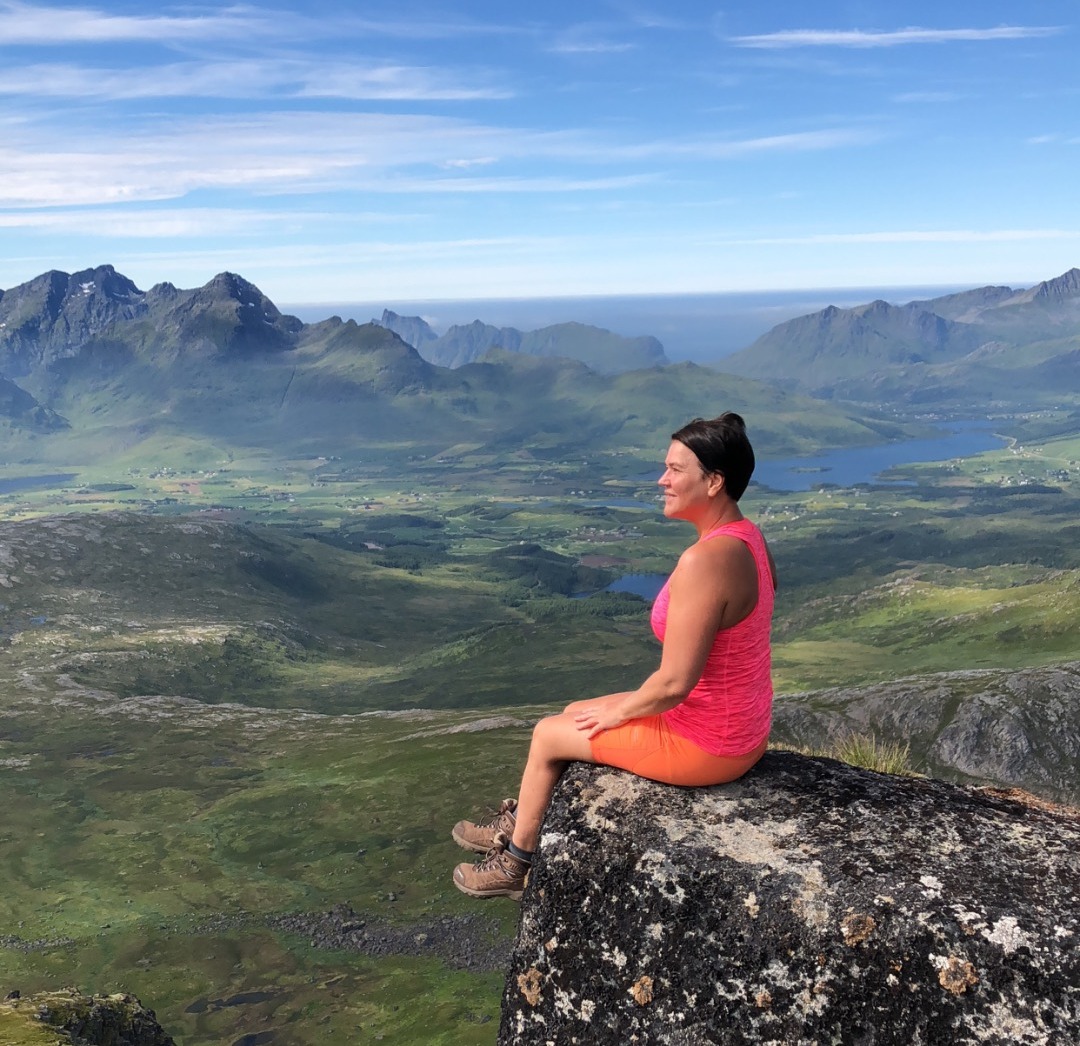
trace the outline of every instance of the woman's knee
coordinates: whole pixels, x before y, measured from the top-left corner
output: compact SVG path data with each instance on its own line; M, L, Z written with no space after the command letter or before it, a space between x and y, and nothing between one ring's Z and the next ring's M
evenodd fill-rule
M531 751L546 758L567 760L587 758L591 750L588 742L583 733L579 731L571 714L563 713L558 715L549 716L539 720L533 729Z
M532 739L533 748L548 749L559 734L558 721L565 716L565 712L559 715L546 716L538 721L533 728Z

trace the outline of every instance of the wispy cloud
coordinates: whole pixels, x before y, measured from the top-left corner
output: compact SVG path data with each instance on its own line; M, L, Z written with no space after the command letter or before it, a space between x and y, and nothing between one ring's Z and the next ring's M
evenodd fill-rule
M729 245L757 245L780 246L928 243L960 243L965 244L1060 240L1080 240L1080 229L1064 229L940 230L902 230L849 233L828 233L786 237L760 237L724 240Z
M925 29L916 27L887 31L795 29L766 34L730 37L728 41L740 47L766 49L784 49L804 47L878 48L917 44L939 44L962 41L989 41L1039 38L1057 35L1063 31L1062 27L1044 26L1001 26L990 28Z
M637 45L627 42L622 42L595 40L584 41L563 40L552 43L548 49L554 53L563 54L605 54L624 53L634 50Z
M81 100L124 101L152 98L333 98L354 100L463 101L504 99L514 96L511 90L482 82L491 78L485 73L476 73L476 82L470 83L465 72L390 64L358 57L348 63L297 59L214 61L193 61L155 66L151 74L144 68L108 69L69 64L38 64L0 71L0 94L22 97L72 98Z
M912 91L895 95L891 98L894 102L904 104L930 104L954 102L962 100L965 96L957 92L943 91Z
M581 23L567 28L556 35L547 46L547 50L554 53L567 55L586 54L613 54L629 52L636 49L637 45L630 41L619 38L619 33L624 27L603 23Z
M28 3L21 0L0 0L0 46L132 43L157 43L168 46L199 41L218 43L227 40L249 42L255 37L291 40L301 36L312 39L330 36L337 38L387 37L410 40L492 35L523 32L501 23L464 18L429 17L423 10L410 17L399 12L396 18L377 19L345 13L329 19L300 14L281 8L272 10L252 4L237 3L206 13L191 13L192 8L178 4L174 13L120 15L89 6L65 6Z
M568 163L608 164L605 145L582 132L536 133L443 117L410 114L282 112L242 117L179 120L166 127L128 122L107 133L68 133L61 149L47 130L39 136L33 128L19 128L0 145L0 207L86 206L176 199L198 190L241 191L254 194L284 194L341 191L389 193L570 192L626 187L652 176L641 172L589 175L567 168ZM509 170L503 177L447 177L446 170L464 170L473 165L518 164L529 163L528 177Z
M169 43L196 40L211 40L248 34L262 30L269 21L253 7L233 6L214 13L201 15L117 15L86 7L62 7L37 5L10 0L0 0L0 46L25 45L50 45L81 43L140 42L157 41Z
M428 193L432 192L460 194L485 193L563 193L596 192L634 188L656 181L656 175L636 174L593 178L556 176L542 177L463 178L443 179L433 178L413 179L397 177L385 182L366 183L363 188L394 193Z
M676 158L681 159L734 159L759 154L819 151L864 145L880 140L880 131L864 128L839 128L740 138L727 138L700 136L677 139L658 139L630 145L606 144L603 149L608 157L619 160Z
M880 137L873 129L826 129L739 139L705 136L629 140L579 129L556 131L523 130L450 117L404 113L285 111L230 117L186 117L164 123L152 115L144 121L133 117L106 129L90 122L84 129L66 122L59 138L46 114L40 124L12 125L0 145L0 206L24 208L149 202L180 198L201 189L264 195L344 191L382 193L560 193L623 189L667 180L660 172L688 161L734 160L755 155L794 153L855 147ZM468 169L482 165L490 171L483 179L470 175Z
M0 229L28 229L70 235L100 236L109 239L184 239L225 234L233 236L274 229L279 230L299 225L310 231L319 226L334 225L340 227L344 220L342 214L329 212L289 211L248 208L148 208L99 207L82 209L29 210L0 212ZM367 226L416 223L424 216L416 214L389 214L384 211L350 211L347 218L349 224Z
M1073 145L1080 144L1080 137L1055 133L1051 133L1028 137L1026 140L1028 144L1035 145L1050 145L1054 144L1065 145Z

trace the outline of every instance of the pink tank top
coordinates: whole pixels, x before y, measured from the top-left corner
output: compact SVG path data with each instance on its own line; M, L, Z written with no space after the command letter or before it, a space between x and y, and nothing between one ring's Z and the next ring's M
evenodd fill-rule
M744 519L717 527L701 540L723 535L739 538L749 547L757 566L758 602L747 617L735 625L717 633L700 679L688 695L679 705L662 713L671 730L713 755L734 757L748 754L767 738L771 724L772 697L770 636L774 597L774 586L764 540L758 528L748 520ZM655 600L651 614L651 625L658 639L663 643L670 595L667 581Z

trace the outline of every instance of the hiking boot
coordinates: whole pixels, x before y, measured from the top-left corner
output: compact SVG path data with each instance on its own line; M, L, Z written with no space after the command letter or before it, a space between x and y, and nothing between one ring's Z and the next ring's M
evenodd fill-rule
M453 876L455 886L464 893L473 897L487 898L504 896L520 902L530 864L513 856L508 850L509 838L500 832L495 838L494 844L486 856L476 864L462 863L455 868Z
M452 837L459 846L478 853L488 853L494 845L496 836L501 833L508 837L512 837L516 822L515 817L516 799L504 799L492 820L479 824L464 820L457 823L452 830Z

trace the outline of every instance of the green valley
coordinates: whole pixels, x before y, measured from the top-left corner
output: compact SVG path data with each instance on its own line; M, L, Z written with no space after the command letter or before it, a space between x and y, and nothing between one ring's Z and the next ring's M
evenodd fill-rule
M5 293L0 489L0 782L8 801L1 846L0 969L9 991L72 985L137 993L182 1045L491 1044L515 907L469 901L452 888L450 826L461 816L481 815L514 789L532 722L572 698L631 686L657 663L645 599L604 589L623 574L667 574L689 535L657 510L655 480L670 431L695 414L741 411L761 460L932 433L947 415L896 402L851 405L685 363L602 375L578 361L497 350L452 371L428 363L390 331L370 324L292 322L241 278L224 276L194 293L162 285L145 294L105 267ZM1080 744L1076 713L1080 427L1064 385L1055 408L1003 403L988 412L1009 446L962 459L902 466L878 482L785 492L752 485L742 504L768 536L781 579L775 624L776 742L825 747L855 732L910 745L916 769L966 782L1018 787L1075 803ZM938 306L957 324L975 305L956 299ZM982 308L1013 295L977 296Z

